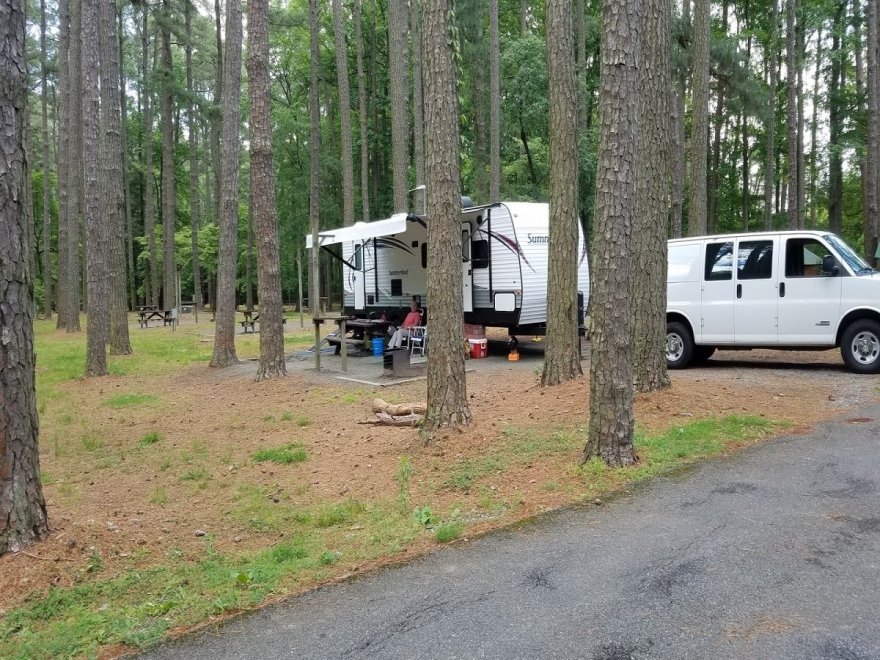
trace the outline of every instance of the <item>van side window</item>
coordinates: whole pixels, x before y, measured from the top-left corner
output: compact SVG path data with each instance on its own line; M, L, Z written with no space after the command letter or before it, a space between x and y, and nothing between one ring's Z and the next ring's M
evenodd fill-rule
M738 279L743 280L768 279L772 276L773 241L760 240L758 241L740 241L737 258L738 268Z
M724 242L722 243L707 243L706 248L705 277L705 281L723 281L732 279L732 264L733 242Z
M785 276L789 278L808 277L821 277L823 257L829 253L829 249L814 238L793 238L786 241L785 264Z

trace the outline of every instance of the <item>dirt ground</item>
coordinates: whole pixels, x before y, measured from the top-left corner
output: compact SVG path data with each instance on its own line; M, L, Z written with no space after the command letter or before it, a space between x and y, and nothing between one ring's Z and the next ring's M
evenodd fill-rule
M493 343L494 361L469 361L468 387L473 423L466 431L445 433L426 445L414 429L366 426L374 396L397 402L424 400L424 379L385 389L337 379L334 358L326 358L328 373L316 374L306 362L292 360L288 379L255 384L249 362L229 373L198 366L159 376L106 378L62 384L63 407L42 411L41 462L52 529L51 538L24 552L0 558L0 610L14 607L33 592L80 581L96 553L102 558L102 578L172 557L195 558L205 551L204 534L212 535L219 552L241 552L268 546L278 536L256 531L230 516L234 495L243 485L300 507L349 498L367 501L395 493L400 456L410 456L414 467L413 502L429 498L438 512L454 506L475 508L487 491L499 501L515 497L520 504L513 513L476 520L467 533L476 533L570 503L577 452L540 459L487 480L484 489L461 493L442 488L446 464L480 455L501 441L506 428L586 424L589 388L587 378L548 390L537 386L541 347L523 345L523 361L508 364L503 343ZM662 430L684 419L747 413L789 422L786 433L847 412L849 408L877 398L878 379L845 373L837 352L793 353L758 351L749 353L720 352L704 367L673 373L670 389L636 397L636 420L643 430ZM296 442L308 451L308 461L284 466L252 461L255 450ZM131 393L141 396L145 403L119 408L106 405L114 396ZM406 549L405 554L418 553L434 545L430 538ZM359 570L358 565L341 565L340 571ZM144 445L150 433L161 439Z

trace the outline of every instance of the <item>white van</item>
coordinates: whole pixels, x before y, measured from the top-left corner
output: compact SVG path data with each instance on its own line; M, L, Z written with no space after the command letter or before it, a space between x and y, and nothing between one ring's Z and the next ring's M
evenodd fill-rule
M880 372L880 275L840 238L831 233L819 231L786 231L674 239L668 242L667 313L667 366L675 369L708 359L717 348L825 349L839 346L846 366L854 372L871 374Z

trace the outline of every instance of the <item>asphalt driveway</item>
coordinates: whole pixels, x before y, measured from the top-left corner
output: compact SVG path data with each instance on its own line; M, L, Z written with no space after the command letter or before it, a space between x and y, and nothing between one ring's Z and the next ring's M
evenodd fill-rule
M317 591L161 647L145 655L151 658L588 658L608 660L630 658L880 658L880 406L872 406L820 428L808 436L786 437L671 477L660 478L608 504L564 511L523 527L445 549L411 564Z

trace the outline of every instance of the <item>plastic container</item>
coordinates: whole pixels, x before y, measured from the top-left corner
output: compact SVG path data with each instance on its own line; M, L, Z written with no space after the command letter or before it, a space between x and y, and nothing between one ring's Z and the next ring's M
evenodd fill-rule
M487 339L483 338L484 339L468 339L470 347L470 357L473 359L488 358L488 346Z
M378 357L383 355L384 347L384 341L382 337L377 337L372 339L372 349L373 355Z

